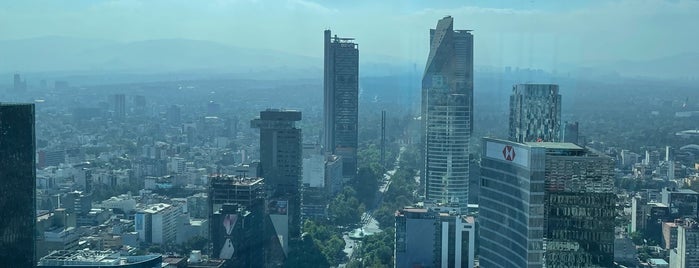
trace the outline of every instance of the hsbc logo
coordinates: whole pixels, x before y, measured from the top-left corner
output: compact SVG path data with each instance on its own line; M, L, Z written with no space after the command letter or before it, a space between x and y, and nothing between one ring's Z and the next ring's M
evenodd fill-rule
M516 155L515 151L513 147L509 145L507 145L503 148L502 152L504 159L508 161L512 161L514 160Z

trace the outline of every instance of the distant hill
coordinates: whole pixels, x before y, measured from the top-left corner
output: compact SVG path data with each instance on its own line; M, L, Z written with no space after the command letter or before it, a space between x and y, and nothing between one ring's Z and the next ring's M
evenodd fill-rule
M291 54L278 51L235 47L214 42L182 39L162 39L123 43L115 41L52 36L46 37L16 40L0 40L0 72L110 72L117 71L147 73L175 72L189 70L242 73L247 72L257 72L282 68L301 69L322 69L322 59Z
M624 77L641 77L671 79L680 78L699 79L699 53L684 53L650 60L628 61L630 60L594 64L581 70L588 72L596 73L617 74Z

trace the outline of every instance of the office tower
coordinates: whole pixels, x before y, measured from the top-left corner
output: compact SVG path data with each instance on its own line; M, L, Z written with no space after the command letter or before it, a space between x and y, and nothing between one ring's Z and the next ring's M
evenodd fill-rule
M406 207L396 212L395 267L441 267L470 268L474 267L475 229L474 217L462 216L455 212L443 211L438 208L426 208Z
M563 133L562 141L577 144L579 144L579 123L577 122L566 122L565 125Z
M124 94L115 94L113 97L114 111L114 115L116 119L124 119L126 116L126 99Z
M0 264L12 264L18 267L30 267L35 265L35 246L36 212L35 195L36 189L35 150L35 112L33 104L18 104L0 103L0 205L0 210L4 216L0 218L0 229L4 233L0 238Z
M469 164L469 141L472 131L473 119L473 37L469 30L453 30L453 18L449 16L439 20L436 29L430 29L430 50L422 82L422 97L423 149L425 192L425 199L440 203L457 203L465 208L468 202Z
M593 150L568 143L533 142L521 143L485 138L483 142L483 157L481 161L481 190L479 206L480 224L480 264L484 267L577 267L611 267L613 262L614 228L616 197L613 191L613 171L614 163L612 159Z
M699 226L696 221L687 221L677 226L677 248L670 251L669 264L671 268L699 268Z
M302 177L302 130L295 126L295 122L301 121L301 111L269 109L261 112L259 118L251 120L251 127L260 129L260 156L261 174L265 179L265 183L270 190L272 199L270 203L276 202L276 204L284 206L282 215L288 217L288 231L289 239L295 239L300 237L300 192ZM288 241L284 241L286 253Z
M20 74L14 74L13 81L13 88L15 92L21 92L26 91L27 86L25 81L22 80Z
M559 94L558 85L546 84L518 84L513 87L512 94L510 98L509 135L511 141L522 142L534 142L538 141L551 142L560 142L561 120L561 95Z
M358 84L359 54L358 47L353 38L341 38L336 35L331 38L331 31L327 29L324 33L324 109L323 142L325 152L341 156L343 163L343 176L347 178L354 178L357 171L358 124Z

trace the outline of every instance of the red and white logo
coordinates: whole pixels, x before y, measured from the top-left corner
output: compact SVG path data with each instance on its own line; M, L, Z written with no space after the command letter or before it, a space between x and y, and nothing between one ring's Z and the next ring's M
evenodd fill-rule
M503 149L503 151L502 151L504 159L508 161L513 161L515 158L516 154L514 149L512 146L506 145Z

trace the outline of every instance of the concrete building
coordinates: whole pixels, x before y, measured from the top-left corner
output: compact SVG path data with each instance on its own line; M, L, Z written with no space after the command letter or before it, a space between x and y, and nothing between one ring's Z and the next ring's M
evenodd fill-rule
M229 225L237 228L235 224L231 225L231 221L237 221L238 217L242 217L239 223L254 221L256 226L247 226L245 230L239 230L244 234L251 228L260 228L254 229L255 235L263 240L262 246L267 253L264 259L260 259L262 262L252 262L260 267L262 263L277 263L284 258L289 246L289 222L287 210L287 204L280 200L275 199L267 200L267 195L265 191L265 178L253 178L225 175L210 176L209 194L210 214L209 219L210 240L214 242L214 246L226 244L226 239L234 237L225 230L221 229L224 223L220 215L238 215L229 217ZM226 253L231 259L239 255ZM249 212L252 218L246 218ZM262 215L262 219L257 219L258 215ZM233 205L238 207L232 210ZM215 253L221 254L218 250ZM241 208L239 212L237 208Z
M0 263L11 264L21 267L29 267L34 266L37 259L35 252L36 208L35 126L35 109L34 104L16 104L0 103L0 203L4 205L0 206L0 214L5 216L0 218L0 229L4 233L0 237Z
M690 189L678 189L665 187L661 191L662 203L668 206L671 220L686 218L695 218L699 217L699 193L696 192Z
M438 203L455 203L465 208L468 203L470 158L468 149L473 125L473 37L469 30L453 30L453 17L447 16L439 21L436 28L430 30L430 50L422 82L422 98L421 113L423 124L423 149L425 193L426 200Z
M287 206L284 213L288 218L288 239L292 240L300 238L301 195L300 191L302 179L303 162L302 131L294 123L301 120L301 111L270 109L261 112L260 116L251 121L251 127L260 129L260 158L261 174L271 194L271 200L277 200L279 204L283 203Z
M677 248L670 251L670 268L699 268L699 225L694 221L690 221L678 226L677 229Z
M169 204L159 203L159 204L150 205L146 208L140 211L135 214L135 230L139 233L139 237L143 242L155 244L170 244L176 242L177 230L177 220L182 211L179 207Z
M676 248L677 244L677 233L678 223L676 222L663 222L662 227L664 248L667 249L671 249Z
M561 96L559 93L558 85L546 84L519 84L514 86L510 98L509 136L510 140L518 142L534 142L538 141L551 142L561 142ZM577 132L575 135L577 141Z
M438 208L425 208L407 207L396 212L395 267L441 267L470 268L474 267L475 237L475 225L473 217L459 215L456 211L443 211Z
M479 207L480 233L480 264L484 267L588 267L612 267L614 253L614 225L616 196L613 192L613 171L614 163L612 159L593 150L568 143L535 142L521 143L485 138L481 163L481 191Z
M353 38L343 38L331 35L331 30L324 30L324 92L323 143L325 152L341 156L343 163L343 175L348 178L355 178L357 170L358 127L359 67L359 54L358 45Z
M212 221L212 231L213 257L221 259L227 260L227 267L264 267L265 260L264 256L265 248L264 244L265 238L262 234L264 231L264 210L259 207L248 210L243 206L234 203L232 204L228 203L223 205L221 209L213 214Z

